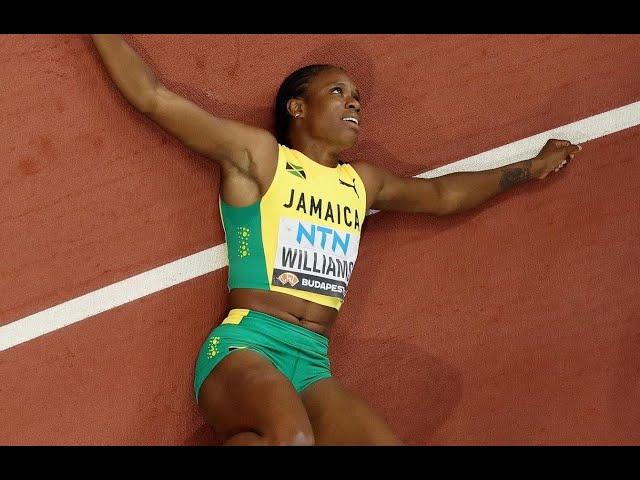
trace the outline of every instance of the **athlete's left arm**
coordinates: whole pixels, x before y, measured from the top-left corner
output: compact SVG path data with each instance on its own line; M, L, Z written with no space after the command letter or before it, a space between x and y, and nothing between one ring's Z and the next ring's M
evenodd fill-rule
M573 158L574 154L582 148L567 141L550 139L535 158L493 169L475 172L458 172L430 179L399 177L384 169L368 164L354 164L367 189L368 207L380 210L403 211L428 213L439 216L454 214L474 208L507 189L531 179L543 179L552 171L557 171Z

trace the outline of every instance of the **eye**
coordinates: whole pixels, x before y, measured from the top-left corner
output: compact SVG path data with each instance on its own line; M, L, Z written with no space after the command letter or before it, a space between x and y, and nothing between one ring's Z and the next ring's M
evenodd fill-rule
M343 89L340 87L333 87L330 92L333 93L337 91L338 92L341 94L343 93Z

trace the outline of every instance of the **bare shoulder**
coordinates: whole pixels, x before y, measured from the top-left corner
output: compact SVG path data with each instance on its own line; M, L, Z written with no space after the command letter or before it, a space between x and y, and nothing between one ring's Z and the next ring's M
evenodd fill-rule
M365 185L377 183L380 179L382 172L380 168L376 166L366 162L360 161L349 163L349 164L358 174L361 178Z
M391 174L385 169L367 162L358 161L349 164L354 168L361 178L367 189L371 188L372 190L377 191L379 190L384 182L384 178Z
M384 183L384 169L363 161L351 162L350 165L359 175L364 185L367 195L367 203L372 204L377 197ZM371 204L366 207L369 208Z

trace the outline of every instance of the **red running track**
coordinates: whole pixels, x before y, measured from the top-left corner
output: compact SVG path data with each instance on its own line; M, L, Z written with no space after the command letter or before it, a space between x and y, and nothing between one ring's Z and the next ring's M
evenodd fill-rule
M347 300L332 334L330 352L335 375L380 411L407 444L640 444L640 339L638 217L640 131L637 127L586 143L579 159L548 180L524 185L467 214L435 219L422 215L381 213L369 218ZM5 166L0 172L0 326L224 241L217 205L218 169L209 160L192 153L132 109L114 88L88 38L80 36L5 36L0 38L0 83L4 87L0 150ZM403 175L416 174L567 123L640 100L640 37L619 35L433 36L142 35L129 38L167 85L217 114L270 128L271 104L279 82L292 70L307 63L328 62L346 66L363 91L365 128L349 159L365 159ZM226 267L0 353L0 409L5 412L0 444L198 444L215 440L192 401L192 368L200 343L225 312Z

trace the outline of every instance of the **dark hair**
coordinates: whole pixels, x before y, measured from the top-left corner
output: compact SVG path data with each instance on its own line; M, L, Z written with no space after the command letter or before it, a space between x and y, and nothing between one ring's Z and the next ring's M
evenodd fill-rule
M275 120L276 138L279 143L290 147L289 142L289 129L291 117L287 109L287 102L292 98L301 98L305 96L310 83L316 75L326 70L335 69L342 70L342 68L327 64L316 64L303 67L293 72L283 81L278 90L275 102Z

